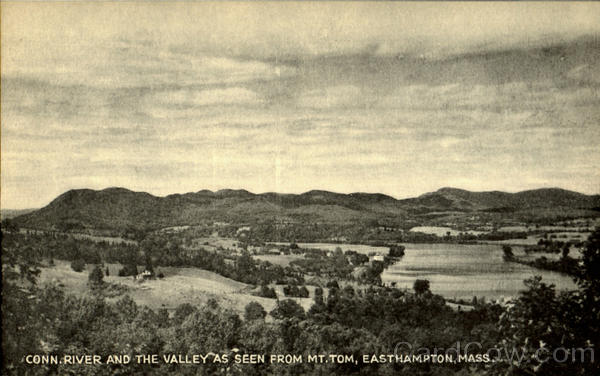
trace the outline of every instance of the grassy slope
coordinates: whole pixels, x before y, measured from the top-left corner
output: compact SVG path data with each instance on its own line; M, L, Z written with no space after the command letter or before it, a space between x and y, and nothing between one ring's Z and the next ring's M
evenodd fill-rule
M223 306L236 310L239 314L243 316L245 306L252 301L260 303L268 312L274 308L276 303L274 299L261 298L250 294L251 286L224 277L212 272L196 268L157 268L165 274L166 278L162 280L149 280L142 283L134 281L132 277L118 277L117 273L121 266L117 264L108 264L110 277L105 277L105 281L110 283L119 284L127 288L127 294L133 298L138 304L147 306L154 309L162 308L173 309L184 303L195 305L205 304L208 299L214 298ZM78 295L89 293L87 283L89 271L94 266L88 265L86 271L79 273L72 270L69 262L56 260L54 267L44 267L40 276L40 283L51 282L62 283L66 291ZM312 304L312 298L307 299L295 299L307 310ZM282 286L277 286L278 295L283 298ZM120 298L111 298L115 300Z

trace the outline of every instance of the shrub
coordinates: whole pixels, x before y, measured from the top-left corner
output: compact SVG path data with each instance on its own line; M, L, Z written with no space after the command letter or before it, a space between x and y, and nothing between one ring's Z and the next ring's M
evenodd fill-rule
M327 288L332 289L339 289L339 285L337 281L335 280L331 280L333 281L329 281L326 285Z
M294 285L288 285L284 287L283 290L285 296L297 296L298 294L298 287Z
M274 299L277 299L277 294L273 288L269 288L268 286L264 285L262 285L260 290L257 295L262 297Z
M427 280L417 279L414 283L413 288L416 294L419 295L423 294L429 291L430 287L430 282Z
M103 281L104 274L103 273L99 266L95 266L93 270L90 273L88 277L89 282L92 287L97 287L102 285Z
M405 253L405 247L400 245L394 245L389 248L389 252L388 256L391 257L403 257Z
M267 314L262 305L256 302L250 302L245 308L245 318L247 321L254 320L261 320L265 318L266 314Z
M304 286L299 287L295 285L288 285L283 288L284 294L285 296L296 297L306 298L309 297L309 293L308 289Z
M510 261L514 259L514 255L512 249L509 245L503 245L502 250L503 248L503 257L504 261Z
M292 318L297 318L301 320L305 318L305 312L303 308L295 301L290 299L279 301L275 309L270 312L271 316L277 319Z
M82 259L76 259L71 262L71 269L77 272L81 272L85 269L86 265L85 261Z
M173 317L173 321L178 325L182 325L180 324L190 315L195 312L197 312L197 308L188 303L184 303L176 307Z
M299 297L307 298L309 297L309 293L308 289L304 286L303 286L299 288Z
M348 285L344 287L342 291L345 295L351 298L351 296L352 298L355 294L354 288L350 285Z
M134 276L138 274L138 271L136 266L132 264L126 264L128 265L124 265L122 269L119 270L118 275L122 277L125 276Z

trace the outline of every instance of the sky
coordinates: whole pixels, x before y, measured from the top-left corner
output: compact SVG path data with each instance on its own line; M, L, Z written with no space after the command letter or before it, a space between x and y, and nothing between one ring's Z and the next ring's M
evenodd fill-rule
M544 187L559 187L589 194L600 194L600 3L587 2L479 3L332 2L112 3L21 3L3 2L1 33L1 208L40 208L68 189L119 187L160 195L226 188L296 193L319 189L341 192L380 192L399 198L412 197L448 186L478 191L501 190L513 192Z

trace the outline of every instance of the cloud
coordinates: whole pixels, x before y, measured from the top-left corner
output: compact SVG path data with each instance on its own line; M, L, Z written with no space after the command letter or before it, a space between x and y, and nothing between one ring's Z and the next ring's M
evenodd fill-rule
M162 91L151 94L144 98L143 111L152 118L161 119L193 119L191 120L203 119L204 124L215 116L219 117L223 107L234 108L240 108L261 107L265 102L260 95L253 91L242 87L229 87L231 88L200 90L194 90L190 89L169 91Z
M576 81L580 83L600 84L600 62L596 61L595 63L591 64L584 64L576 67L572 69L567 73L567 77L572 80Z
M297 100L298 106L311 108L322 109L345 107L355 107L365 105L368 99L364 97L362 92L358 87L350 85L345 85L341 86L328 87L321 89L317 89L305 92L300 95Z
M219 105L254 105L264 103L259 95L252 91L241 87L232 87L230 88L195 91L191 90L183 90L160 92L152 96L150 100L156 100L159 104L178 107L187 107Z
M486 84L473 85L469 84L425 85L413 85L401 86L379 100L375 105L379 108L432 111L445 111L462 110L466 114L480 111L502 113L527 113L531 115L542 111L553 112L562 106L571 107L581 105L595 105L600 103L599 89L594 87L579 87L547 80L541 81L531 82L516 81L498 85Z
M8 36L10 41L22 38L45 41L49 45L58 43L75 44L83 38L99 42L119 36L137 41L150 40L162 47L166 45L180 45L218 56L251 56L262 59L278 56L305 56L360 53L370 46L377 45L380 53L393 56L400 53L461 52L527 44L553 36L561 40L572 38L585 33L599 32L598 4L588 3L517 4L507 3L442 3L438 4L422 3L355 2L350 4L333 2L319 3L204 3L170 4L162 6L141 2L106 4L9 4L4 7L3 39Z
M28 41L18 40L7 47L8 53L6 58L3 57L2 74L7 77L42 81L61 86L84 86L102 89L183 86L201 85L232 84L258 80L271 80L289 77L295 74L295 68L282 64L271 64L255 60L216 56L193 50L182 52L172 51L169 45L149 45L131 40L112 41L96 44L91 41L81 41L77 46L58 44L45 45L39 41Z
M8 4L3 11L2 76L2 206L39 206L69 188L117 186L162 193L241 187L254 191L299 191L320 188L342 191L377 191L399 196L424 193L454 182L468 188L517 190L540 181L597 193L597 174L589 174L599 162L600 115L596 34L599 23L590 23L598 4L503 4L323 3L266 3L184 3L154 7L144 3L110 4ZM590 37L548 52L530 47L568 40L589 32ZM539 10L539 22L529 22ZM509 46L517 49L496 52Z

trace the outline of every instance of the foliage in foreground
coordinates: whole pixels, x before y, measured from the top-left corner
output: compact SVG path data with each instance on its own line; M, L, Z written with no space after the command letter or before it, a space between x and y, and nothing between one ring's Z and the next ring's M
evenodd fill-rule
M581 271L577 278L579 290L558 295L553 287L536 278L527 282L528 289L508 307L481 303L471 312L456 312L449 308L442 297L434 295L420 283L418 294L408 294L395 289L376 287L360 290L347 286L342 289L332 289L326 298L320 293L315 293L315 303L307 313L292 300L281 300L272 314L273 322L263 320L265 313L256 303L246 309L246 319L212 301L202 306L182 305L171 314L163 309L155 311L136 304L129 296L111 303L91 289L89 295L78 297L67 294L56 285L36 286L38 270L34 250L7 235L2 242L3 291L2 318L3 374L16 375L76 374L83 375L155 374L200 375L226 374L233 375L457 375L478 374L501 375L598 375L598 363L545 361L532 356L542 348L553 350L560 347L567 349L590 347L600 343L600 308L597 300L600 295L600 232L594 232L586 244ZM409 343L415 348L452 348L459 341L481 343L483 352L496 346L522 351L523 358L518 362L440 364L358 363L309 363L248 365L216 362L194 365L161 363L157 365L137 364L70 365L62 364L43 366L26 365L22 361L25 354L99 354L105 359L110 354L201 354L213 353L233 358L234 354L347 354L359 359L364 354L393 354L399 342ZM94 281L101 276L94 272Z

